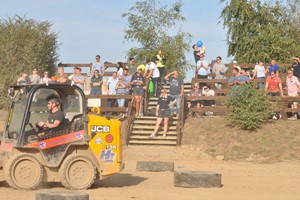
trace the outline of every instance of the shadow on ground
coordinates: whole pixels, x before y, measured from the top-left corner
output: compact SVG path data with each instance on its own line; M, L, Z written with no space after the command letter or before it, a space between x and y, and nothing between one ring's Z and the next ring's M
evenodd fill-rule
M131 174L125 173L121 174L116 174L107 178L103 180L98 180L93 184L92 189L95 189L99 187L122 187L133 186L137 185L146 180L147 180L147 178L139 176L135 176Z

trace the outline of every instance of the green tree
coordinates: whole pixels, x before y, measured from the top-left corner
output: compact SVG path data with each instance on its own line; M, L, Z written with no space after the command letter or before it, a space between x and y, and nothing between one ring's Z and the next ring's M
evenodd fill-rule
M16 83L17 78L20 77L21 73L26 73L31 74L33 68L37 68L39 72L47 70L53 73L55 70L55 66L58 60L58 56L57 51L58 51L57 34L51 31L52 24L47 21L37 21L33 19L26 19L25 17L15 16L16 17L1 20L0 23L0 91L4 97L7 92L8 86ZM6 107L8 102L6 98L1 98L0 103L0 108Z
M261 0L220 0L221 4L226 2L226 4L222 11L220 16L223 21L223 25L227 30L228 56L233 56L238 62L245 63L253 63L260 59L268 62L273 58L277 59L278 62L290 62L290 57L296 52L300 51L299 45L296 44L297 34L291 21L286 8L278 2L273 3L267 2L261 3Z
M152 0L145 0L143 1L137 1L134 6L130 8L129 12L122 14L122 18L126 18L128 22L127 27L124 31L125 33L125 40L137 43L137 46L131 48L128 52L128 57L134 56L137 62L144 63L147 58L152 58L156 55L158 50L162 49L167 59L166 62L167 70L178 69L182 72L184 72L188 66L186 61L185 54L190 48L189 44L191 36L189 33L182 32L178 23L186 20L185 17L181 15L182 2L176 2L169 8L165 5L161 5L160 1Z

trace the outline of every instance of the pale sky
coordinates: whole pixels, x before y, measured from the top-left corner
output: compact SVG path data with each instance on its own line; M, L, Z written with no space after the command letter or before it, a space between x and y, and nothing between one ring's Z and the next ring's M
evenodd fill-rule
M101 54L101 61L107 61L115 63L119 61L123 62L127 62L126 53L129 48L135 45L124 40L124 30L126 27L126 19L121 18L122 13L128 12L135 2L134 0L115 0L111 1L99 0L53 0L49 1L35 0L6 0L1 2L0 15L1 20L17 15L35 19L39 21L49 21L53 23L52 30L58 34L60 46L59 55L59 61L63 63L88 63L94 61L95 54ZM221 10L223 5L219 4L219 0L183 0L182 15L186 17L186 21L181 24L184 31L192 34L192 41L190 46L200 40L207 46L206 59L210 61L218 56L222 56L225 63L227 59L226 31L223 28L222 24L218 23ZM187 59L190 63L194 63L191 47L191 51L186 55ZM176 0L161 0L162 4L167 5L171 5Z

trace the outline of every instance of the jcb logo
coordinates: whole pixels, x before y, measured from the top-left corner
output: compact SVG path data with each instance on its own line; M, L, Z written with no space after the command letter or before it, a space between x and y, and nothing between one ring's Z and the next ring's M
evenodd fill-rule
M106 133L110 132L110 126L92 126L91 131L92 132L104 132Z

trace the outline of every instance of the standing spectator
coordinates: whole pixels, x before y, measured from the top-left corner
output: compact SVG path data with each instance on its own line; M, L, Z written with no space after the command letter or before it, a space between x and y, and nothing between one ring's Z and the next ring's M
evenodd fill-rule
M17 80L17 85L26 85L30 83L28 76L26 73L22 73L21 75Z
M72 79L72 80L74 83L76 85L82 89L84 92L84 88L85 76L84 77L81 73L81 68L78 67L75 72L75 74Z
M123 76L123 69L124 71L123 67L123 63L122 62L118 62L117 65L118 65L117 68L117 74L118 78L119 76Z
M30 84L39 84L40 82L40 77L37 73L37 69L33 69L32 73L30 76L29 74Z
M137 71L137 67L135 65L135 59L132 57L129 58L129 63L128 67L129 71L129 74L132 75Z
M225 74L227 70L226 66L222 63L222 59L221 56L218 56L216 59L216 61L213 66L212 69L212 73L216 74L215 75L215 79L226 79ZM217 89L221 89L221 84L219 83L215 83L215 85Z
M123 75L124 83L126 86L126 95L127 93L128 95L131 88L131 84L130 86L131 77L133 77L129 74L128 69L125 68L123 71Z
M193 49L193 53L195 61L196 65L197 63L200 59L200 51L197 45L195 43L192 47Z
M169 81L170 85L170 96L176 99L176 114L179 115L180 108L181 98L184 94L184 84L183 79L179 77L179 74L177 70L174 71L166 75L164 78ZM175 110L172 110L172 115L174 111Z
M40 83L43 84L43 83L47 84L51 82L51 79L49 77L49 72L47 71L44 72L44 77L40 79Z
M209 69L209 65L208 61L204 60L204 56L205 58L204 54L201 54L200 57L200 59L197 63L198 79L207 79L208 77L208 72L207 70Z
M277 74L276 71L272 71L270 76L267 77L266 82L265 91L269 94L267 95L274 96L279 96L279 95L283 96L282 83L281 79L275 75Z
M64 73L64 68L62 67L58 67L56 78L56 82L61 83L67 83L68 79L68 78L67 74Z
M297 77L293 75L293 71L292 70L288 70L286 80L287 90L288 96L295 97L299 96L300 89L300 85L299 81ZM288 119L292 120L297 120L297 115L296 113L290 118ZM291 106L292 108L296 108L297 110L297 102L293 102Z
M112 77L109 77L108 80L108 94L111 95L116 95L116 90L115 88L118 82L117 72L113 72ZM114 107L116 103L114 102L116 102L115 99L108 99L107 106L110 107Z
M132 89L133 91L136 104L136 115L134 116L142 116L142 98L144 95L144 88L143 90L144 82L144 77L143 77L141 69L140 69L135 73L133 74L131 80L130 84L132 85Z
M158 103L156 109L156 117L157 115L156 125L154 131L149 137L150 138L155 138L161 122L164 118L164 126L163 137L166 137L168 128L168 123L170 115L170 106L172 106L177 101L171 96L169 96L166 89L162 89L161 92L161 94L158 99Z
M96 55L96 58L95 56L96 61L92 63L92 67L91 72L93 72L97 69L99 71L99 75L102 76L103 76L105 70L104 63L103 63L99 60L101 59L100 55Z
M116 93L118 95L125 95L126 93L126 83L125 85L124 80L122 76L119 76L118 81L118 82L115 87ZM120 98L122 99L117 99L118 106L120 107L124 107L125 103L125 99L124 99ZM124 113L120 113L120 115L124 116Z
M76 69L77 71L78 67L74 67L73 70L73 74L69 75L68 78L68 80L72 83L70 84L74 84L73 80L72 80L74 75L76 74Z
M163 79L164 77L164 75L165 77L167 73L165 64L163 63L167 60L166 59L164 55L162 50L161 49L157 52L159 53L156 55L157 62L156 64L159 71L160 77L159 81L162 82L160 81L165 79Z
M271 74L271 73L275 71L276 75L275 73L276 77L279 77L279 68L278 64L277 64L275 59L273 59L272 58L271 63L267 69L267 72L270 76Z
M100 70L94 70L94 74L91 79L90 86L91 84L91 88L90 95L97 95L95 94L101 95L102 93L102 76L100 76L99 71Z
M292 66L293 71L293 75L297 77L298 78L300 78L300 59L296 57L292 57L292 59L294 62Z
M144 73L144 77L148 79L151 77L151 78L153 85L153 95L154 97L158 97L158 85L160 78L160 72L158 68L154 62L150 62L152 61L149 59L147 59L146 62L146 69Z
M258 63L254 68L254 73L252 79L252 80L256 78L260 80L265 80L265 75L267 72L267 71L264 66L262 61L258 61ZM264 84L265 83L259 82L258 84L259 88L262 88Z

